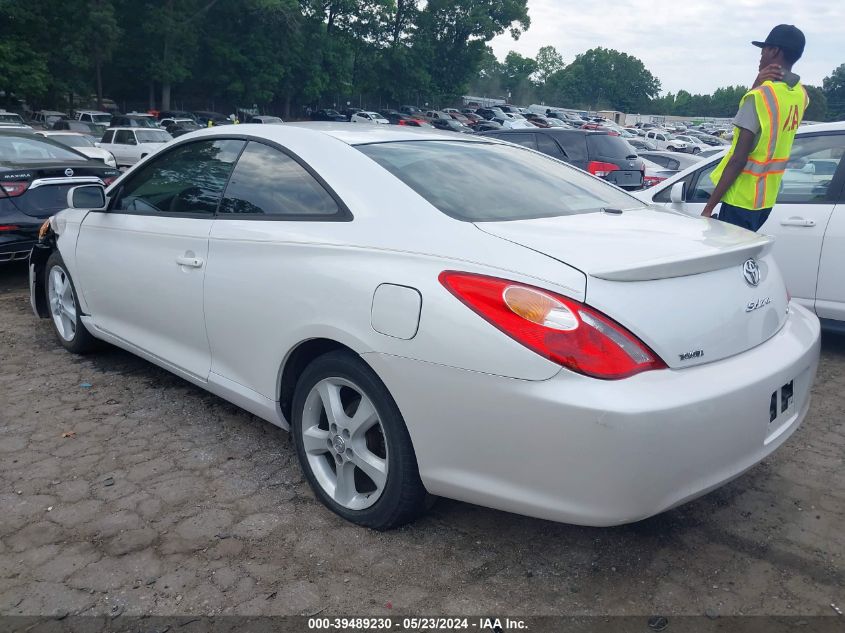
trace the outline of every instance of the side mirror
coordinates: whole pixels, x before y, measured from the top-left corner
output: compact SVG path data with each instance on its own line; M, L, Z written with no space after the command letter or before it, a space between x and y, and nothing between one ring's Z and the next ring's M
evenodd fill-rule
M672 203L680 203L684 202L684 182L680 181L673 184L670 191L670 199Z
M69 208L99 210L106 208L106 199L104 187L100 185L82 185L71 188L67 194L67 204Z

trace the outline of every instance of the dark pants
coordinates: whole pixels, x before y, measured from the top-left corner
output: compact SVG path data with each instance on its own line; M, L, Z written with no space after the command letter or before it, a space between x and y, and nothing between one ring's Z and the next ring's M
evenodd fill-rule
M771 211L771 208L756 210L750 210L738 207L722 202L718 214L718 219L725 222L753 231L758 231L766 221Z

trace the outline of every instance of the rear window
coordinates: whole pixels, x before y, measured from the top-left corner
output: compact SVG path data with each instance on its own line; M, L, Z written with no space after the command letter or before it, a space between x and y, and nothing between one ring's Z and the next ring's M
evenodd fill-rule
M588 150L590 155L600 156L608 158L615 158L624 159L628 156L635 154L627 142L621 137L605 134L587 134L587 141Z
M88 158L57 143L43 139L32 137L8 136L0 136L0 161L21 164L36 162L56 160L61 161L87 161Z
M517 147L494 143L439 141L410 141L361 145L356 148L385 168L446 215L464 221L501 221L563 216L599 211L603 208L636 208L644 206L638 200L587 174L540 154Z

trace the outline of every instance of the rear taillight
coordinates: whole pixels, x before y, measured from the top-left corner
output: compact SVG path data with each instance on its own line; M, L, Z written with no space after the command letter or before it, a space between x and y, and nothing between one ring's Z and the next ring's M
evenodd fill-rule
M643 187L648 188L654 186L667 179L664 177L658 177L643 177Z
M494 326L521 344L544 357L573 371L600 379L621 379L649 370L666 368L665 363L635 336L606 316L583 303L531 286L502 279L482 275L445 270L439 277L441 284L466 305Z
M8 197L16 197L21 195L28 189L30 182L28 181L4 181L0 182L0 186Z
M590 161L587 166L588 172L599 177L605 177L611 172L620 169L616 164L599 161Z
M112 176L110 177L104 177L101 179L103 183L103 185L107 187L114 182L117 178L117 176Z
M0 225L0 232L13 231L17 230L20 228L16 225Z

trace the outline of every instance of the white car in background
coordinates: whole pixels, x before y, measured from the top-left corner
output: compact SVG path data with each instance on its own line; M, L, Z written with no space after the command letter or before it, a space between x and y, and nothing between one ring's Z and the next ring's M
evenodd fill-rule
M552 520L599 526L635 521L683 503L730 481L777 449L797 429L807 412L819 355L819 319L789 299L768 238L711 220L650 208L618 188L545 154L493 139L426 130L328 123L215 127L182 136L119 178L106 192L94 185L70 191L71 207L51 219L30 259L31 300L36 313L51 320L60 343L72 352L92 351L96 338L123 347L291 432L300 464L318 499L343 518L380 530L410 522L424 510L427 493Z
M377 124L389 124L389 120L382 115L376 112L365 111L361 111L350 116L350 122L360 123L358 122Z
M93 137L75 132L53 131L38 131L35 133L67 146L71 147L77 151L89 157L100 160L109 166L117 168L116 160L113 154L107 150L99 146L99 142Z
M659 150L675 151L680 152L688 152L688 146L685 142L677 139L670 133L664 130L655 129L651 129L646 132L644 138L656 145Z
M845 123L839 122L802 127L798 130L776 204L760 232L774 237L774 254L793 299L818 315L826 326L837 329L845 329L845 219L845 161L841 160L845 152ZM633 194L649 204L658 204L695 216L700 215L714 187L709 177L725 153L723 148L715 155L680 173L651 189Z
M103 126L108 127L111 121L112 117L111 113L92 110L80 110L76 112L77 120Z
M112 153L115 158L118 167L127 167L133 165L146 156L153 153L174 138L168 132L162 129L152 128L128 127L124 128L110 128L104 134L99 146Z

